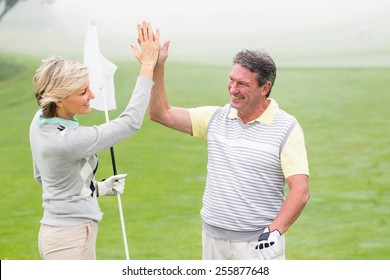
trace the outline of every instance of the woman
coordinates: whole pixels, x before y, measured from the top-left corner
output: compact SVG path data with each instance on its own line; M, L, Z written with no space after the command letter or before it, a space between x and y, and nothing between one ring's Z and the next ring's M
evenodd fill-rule
M95 97L89 88L88 73L87 67L80 63L59 57L51 57L45 60L37 70L33 80L37 102L41 107L33 118L30 128L30 142L32 153L35 179L42 185L43 193L43 207L44 211L39 234L38 246L42 258L46 260L53 259L96 259L96 240L98 229L98 223L103 217L97 201L97 196L113 195L117 193L123 194L126 174L121 174L111 177L104 181L96 182L94 177L98 164L97 153L106 149L134 134L141 126L148 104L153 83L153 71L159 54L159 30L154 35L150 24L144 22L138 26L140 51L132 45L135 56L141 64L139 75L132 97L127 107L118 118L102 125L89 127L79 125L74 115L81 114L86 114L90 112L89 101Z

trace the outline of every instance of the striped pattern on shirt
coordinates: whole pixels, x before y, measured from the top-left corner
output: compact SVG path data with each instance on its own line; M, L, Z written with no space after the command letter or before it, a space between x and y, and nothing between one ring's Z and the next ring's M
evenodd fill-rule
M209 123L207 131L208 151L208 171L201 215L205 223L224 229L236 231L255 231L269 225L275 218L284 200L284 179L280 161L280 154L286 138L297 122L294 117L279 109L272 124L265 124L256 121L245 126L239 118L232 119L228 117L231 109L229 104L215 112Z

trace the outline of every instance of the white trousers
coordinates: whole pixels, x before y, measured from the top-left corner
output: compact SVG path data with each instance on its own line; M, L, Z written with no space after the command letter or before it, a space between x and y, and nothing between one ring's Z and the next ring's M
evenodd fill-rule
M253 242L234 242L221 239L215 238L209 235L203 230L202 235L202 240L203 248L202 259L205 260L262 260L261 256L256 252L255 248L258 243L257 241ZM285 260L285 240L284 235L282 235L279 242L279 250L280 254L275 257L274 260Z

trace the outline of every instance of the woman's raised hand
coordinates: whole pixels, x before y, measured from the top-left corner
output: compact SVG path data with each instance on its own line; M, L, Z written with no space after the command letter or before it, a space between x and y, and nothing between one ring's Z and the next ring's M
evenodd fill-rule
M160 35L159 29L156 29L156 34L154 34L150 23L143 21L142 24L137 24L138 32L138 42L140 46L141 50L138 50L137 46L131 45L135 56L140 63L144 66L149 66L154 69L155 65L156 65L159 54L160 47L159 43Z

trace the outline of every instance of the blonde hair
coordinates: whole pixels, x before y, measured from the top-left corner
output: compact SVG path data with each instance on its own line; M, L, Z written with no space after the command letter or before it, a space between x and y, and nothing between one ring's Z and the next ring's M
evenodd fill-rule
M56 103L62 99L70 95L83 86L88 81L88 67L79 62L57 56L53 56L42 60L42 65L37 69L33 79L34 91L36 99L43 112L43 117L48 118L55 117Z

